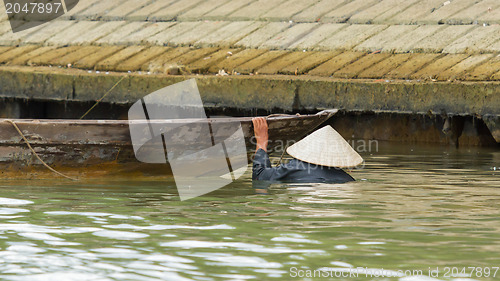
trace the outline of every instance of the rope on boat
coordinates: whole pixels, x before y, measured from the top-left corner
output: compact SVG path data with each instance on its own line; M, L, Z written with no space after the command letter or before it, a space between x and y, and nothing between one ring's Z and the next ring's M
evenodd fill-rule
M129 76L127 75L125 76L124 76L109 90L99 99L96 102L85 114L80 117L80 121L81 120L87 116L102 100L115 88L126 78Z
M288 145L283 151L278 163L277 163L276 167L279 167L281 164L283 160L285 154L288 147Z
M278 114L274 114L268 115L268 116L264 118L268 119L266 118L284 117L299 116L301 115L298 113L294 115L287 114L281 113Z
M59 172L54 169L44 162L37 153L32 147L28 140L22 132L14 121L10 120L4 120L4 121L9 123L12 124L19 134L23 139L31 151L38 160L48 169L54 173L65 178L75 181L78 181L78 179L70 177Z

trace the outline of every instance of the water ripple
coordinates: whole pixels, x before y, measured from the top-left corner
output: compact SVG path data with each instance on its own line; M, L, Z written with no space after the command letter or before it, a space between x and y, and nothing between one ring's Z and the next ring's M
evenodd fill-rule
M210 264L220 266L239 267L262 268L282 268L282 264L275 262L269 262L263 259L264 258L254 257L242 256L226 255L228 256L210 257L206 259L210 261L214 261L217 263L207 263Z
M139 216L130 216L114 214L109 213L89 212L78 212L58 211L47 211L49 212L44 212L45 214L52 215L78 215L87 217L92 218L107 217L113 219L129 219L140 220L144 220L144 218Z
M203 248L234 248L238 250L254 252L263 253L324 253L324 250L310 249L311 250L303 249L292 249L284 247L274 247L270 248L259 245L247 243L235 242L208 242L204 241L184 240L177 241L160 243L160 246L167 247L173 247L186 249Z
M225 224L216 225L208 226L196 226L174 225L163 225L141 226L137 226L129 224L121 224L117 225L108 225L102 226L106 228L121 229L146 230L159 230L180 229L184 229L207 230L227 230L234 229L236 228Z
M10 208L0 208L0 215L12 215L20 213L25 213L30 212L30 211L26 209Z
M27 205L35 203L32 201L17 199L8 198L4 198L0 197L0 205Z
M120 231L100 230L101 231L94 232L93 235L103 237L114 239L123 240L131 240L136 239L145 238L149 236L148 234L131 232Z

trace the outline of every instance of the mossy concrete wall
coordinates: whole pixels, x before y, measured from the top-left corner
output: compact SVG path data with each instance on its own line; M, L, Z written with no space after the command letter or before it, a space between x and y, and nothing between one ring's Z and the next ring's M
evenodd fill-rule
M459 115L500 115L499 82L429 82L425 83L403 82L391 82L367 80L340 80L331 78L291 76L209 76L195 75L183 76L110 73L106 74L69 69L42 67L9 67L5 66L0 68L0 97L42 100L77 101L95 101L99 99L121 79L126 76L105 98L103 102L123 104L133 103L142 97L166 86L191 78L196 78L205 105L226 108L277 110L290 112L300 110L317 110L327 108L337 108L349 111L385 111L407 113L425 113Z

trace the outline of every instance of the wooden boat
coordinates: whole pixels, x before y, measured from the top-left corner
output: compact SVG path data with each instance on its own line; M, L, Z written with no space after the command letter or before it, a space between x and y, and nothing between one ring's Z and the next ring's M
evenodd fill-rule
M17 126L39 156L45 163L58 170L80 177L98 177L102 174L126 175L130 176L145 175L157 173L162 174L169 173L164 164L147 164L139 162L135 157L129 130L129 121L124 120L13 120L0 119L0 178L24 178L54 177L42 164L28 147L20 133L16 130ZM283 150L287 144L300 139L312 131L334 115L338 110L326 110L313 115L272 115L267 117L269 128L269 150L279 149ZM255 147L251 117L239 118L214 118L199 120L182 119L172 120L154 120L150 122L161 123L167 127L172 125L173 130L181 125L191 124L190 132L195 136L197 126L208 123L213 127L223 128L228 124L240 123L244 135L248 153L253 154ZM139 123L148 121L135 120L130 122ZM197 143L192 141L193 145Z

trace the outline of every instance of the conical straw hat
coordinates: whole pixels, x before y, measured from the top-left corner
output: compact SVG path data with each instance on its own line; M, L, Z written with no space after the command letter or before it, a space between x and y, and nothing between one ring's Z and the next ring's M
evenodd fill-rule
M309 135L300 141L291 146L287 149L287 153L293 157L302 161L323 166L343 168L353 167L357 166L363 162L362 158L348 143L341 135L330 126L326 126Z

